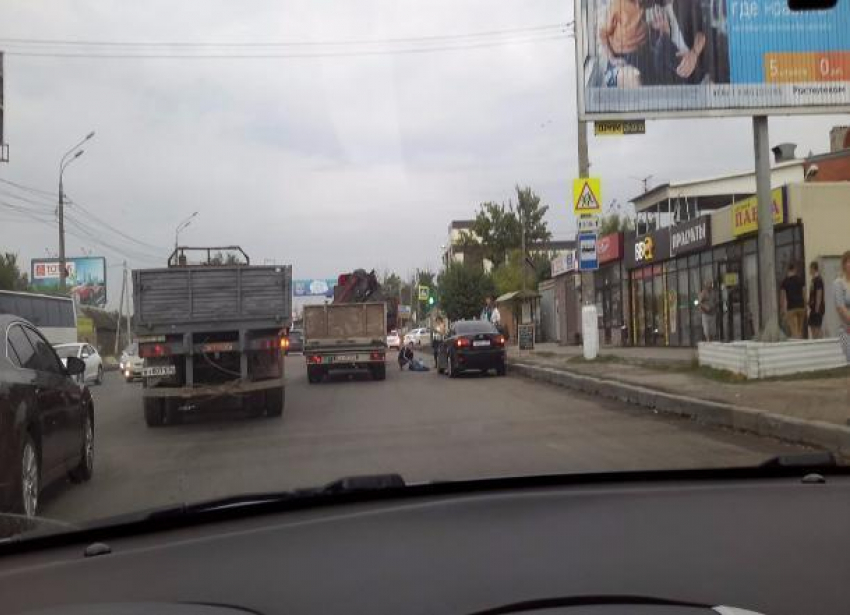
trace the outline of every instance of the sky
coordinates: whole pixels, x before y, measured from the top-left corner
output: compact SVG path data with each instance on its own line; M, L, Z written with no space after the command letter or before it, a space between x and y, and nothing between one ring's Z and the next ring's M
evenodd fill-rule
M137 3L115 0L4 0L0 5L0 50L5 50L5 134L11 161L0 164L0 179L29 187L28 191L0 182L0 250L16 252L23 263L58 252L54 211L60 157L91 130L97 133L65 173L68 225L67 256L90 254L107 257L109 306L117 305L123 260L131 269L164 265L180 221L199 211L179 239L187 245L241 245L255 263L292 264L294 278L328 278L358 267L409 275L417 268L437 270L451 219L472 219L480 202L510 200L517 184L533 188L550 207L547 220L556 240L570 238L575 228L570 206L572 179L577 176L574 42L564 26L573 19L569 0L289 1L182 0ZM650 184L751 169L754 149L749 118L647 121L646 136L590 138L591 173L602 179L602 201L626 203L642 191L642 178L651 175ZM827 151L829 127L849 121L845 116L770 119L770 143L796 142L799 154ZM146 44L150 46L48 46L9 40L26 39ZM212 43L205 58L129 57L141 53L171 56L198 49L185 43ZM98 54L105 50L112 58L68 57L68 53ZM58 53L59 57L15 53ZM245 47L272 42L276 47Z

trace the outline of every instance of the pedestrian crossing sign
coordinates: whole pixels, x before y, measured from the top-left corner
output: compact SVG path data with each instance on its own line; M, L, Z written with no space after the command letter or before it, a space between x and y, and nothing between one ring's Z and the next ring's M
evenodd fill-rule
M601 183L599 178L580 178L573 181L573 198L574 212L576 215L585 214L600 214L602 209L601 202Z

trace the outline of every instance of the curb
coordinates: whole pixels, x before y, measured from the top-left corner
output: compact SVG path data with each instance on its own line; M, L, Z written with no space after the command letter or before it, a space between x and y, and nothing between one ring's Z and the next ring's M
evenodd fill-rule
M584 393L617 400L664 413L688 417L701 424L724 427L794 443L810 445L825 449L839 455L850 455L850 428L821 421L809 421L777 414L762 410L679 395L618 381L580 374L566 370L509 361L509 372L529 378L576 390Z

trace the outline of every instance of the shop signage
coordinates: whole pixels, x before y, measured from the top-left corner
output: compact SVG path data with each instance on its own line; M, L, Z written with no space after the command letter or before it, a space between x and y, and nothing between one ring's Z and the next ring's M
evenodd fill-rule
M603 120L594 122L594 132L595 136L615 136L639 134L645 134L645 120L627 120L623 121L613 120Z
M757 197L754 196L732 204L731 210L733 235L737 237L758 230L758 208ZM787 206L784 188L775 188L771 193L774 225L782 224L786 221L787 213Z
M575 271L576 267L575 250L570 250L557 256L551 260L551 275L554 277L570 272Z
M573 180L573 198L574 214L578 216L582 214L600 214L602 209L601 202L601 182L599 178L582 178Z
M601 265L608 262L621 259L623 255L623 233L617 233L609 234L598 238L597 243L597 253L599 264Z
M669 228L664 228L648 234L629 239L624 248L626 265L628 269L633 269L646 264L660 262L669 258L670 253Z
M579 271L592 271L598 269L597 236L595 233L582 233L578 235L579 253Z
M534 324L521 324L517 326L518 334L518 344L520 350L534 350Z
M710 220L708 216L700 216L700 217L677 225L670 228L670 255L675 256L706 248L711 245Z

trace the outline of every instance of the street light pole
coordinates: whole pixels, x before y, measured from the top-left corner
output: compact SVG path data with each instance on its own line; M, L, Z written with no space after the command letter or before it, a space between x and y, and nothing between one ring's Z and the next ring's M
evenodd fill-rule
M175 230L175 253L178 246L179 233L187 227L191 222L200 212L196 211L189 216L184 220L178 224Z
M59 267L60 289L64 293L66 286L66 266L65 243L64 220L64 201L63 176L65 168L82 155L85 150L77 149L87 141L94 137L95 133L93 130L65 153L61 159L59 167L59 187L58 210L59 246Z

